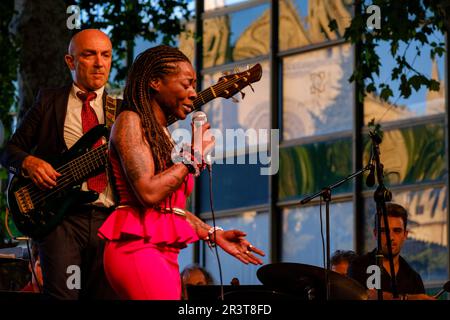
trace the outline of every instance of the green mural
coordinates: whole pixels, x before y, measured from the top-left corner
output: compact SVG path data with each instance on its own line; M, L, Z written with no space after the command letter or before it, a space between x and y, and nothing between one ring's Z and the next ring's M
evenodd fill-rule
M385 182L386 186L416 184L414 183L437 181L444 179L446 174L444 124L443 122L439 122L399 129L385 131L382 143L380 146L381 152L380 158L384 166ZM370 149L370 140L366 139L364 151L364 163L368 162Z
M280 149L280 161L279 196L280 200L285 200L294 199L306 194L315 192L326 186L336 182L350 174L352 169L352 146L350 137L333 141L321 142L305 145L284 148ZM332 192L334 193L352 192L353 186L351 182L347 182Z

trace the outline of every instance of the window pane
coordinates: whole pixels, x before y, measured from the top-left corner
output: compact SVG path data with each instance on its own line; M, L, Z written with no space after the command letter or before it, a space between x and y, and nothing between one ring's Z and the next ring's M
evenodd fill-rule
M216 219L216 225L223 227L225 230L236 229L242 230L247 234L247 238L252 245L264 251L266 255L261 258L264 264L268 263L270 255L269 248L269 216L267 212L262 212L258 213L254 211L249 211L233 217L221 218ZM224 285L229 285L233 277L239 278L240 284L245 285L260 284L262 283L257 279L256 272L261 267L250 264L246 265L224 251L220 248L218 248L222 271ZM218 285L220 280L215 250L210 250L206 244L201 245L204 256L205 267L213 276ZM212 226L212 219L206 222Z
M447 232L448 228L447 215L447 187L440 188L431 188L415 191L393 192L393 201L405 207L408 211L408 227L409 231L408 238L403 247L401 254L407 261L421 276L424 281L445 280L448 278L448 239ZM373 235L372 231L374 224L374 220L376 209L376 205L372 198L367 198L365 202L365 213L366 221L365 225L366 241L366 251L369 251L376 247L376 240Z
M188 247L181 250L180 251L178 259L180 273L187 265L194 263L194 245L196 244L189 244Z
M286 262L294 262L314 265L324 267L323 259L326 259L326 252L323 251L320 227L320 211L319 206L310 206L308 207L284 209L282 213L282 234L282 260ZM335 250L353 250L353 231L354 227L353 206L352 202L344 202L342 203L331 203L330 208L330 251L331 255ZM325 205L322 208L324 243L324 247L326 251L326 244Z
M381 161L384 166L385 178L385 185L411 184L421 182L436 181L443 180L446 176L447 172L445 160L445 137L444 122L416 126L408 128L385 131L383 136L383 140L380 145ZM369 158L371 142L367 138L365 150L365 163L367 163Z
M352 129L354 91L348 80L352 72L353 58L352 46L346 44L288 57L283 60L283 139L287 140L347 130Z
M206 68L244 59L265 55L269 53L270 21L270 7L267 3L258 6L231 13L227 15L205 19L203 26L204 30L203 39L203 67Z
M228 6L240 3L246 2L249 0L207 0L205 1L204 2L204 9L205 11L212 10Z
M406 52L406 59L417 72L440 82L440 87L439 91L430 91L423 87L417 92L413 89L410 97L406 99L400 97L399 80L391 81L391 75L392 69L397 66L397 63L390 53L390 46L385 42L381 42L376 51L380 58L380 76L375 78L375 84L386 83L391 87L393 94L389 101L385 102L380 99L378 93L371 93L365 98L364 107L364 124L368 124L373 118L378 122L386 122L411 118L429 115L445 113L445 54L441 57L436 57L434 60L430 59L430 46L424 46L418 42L409 43ZM445 38L443 34L436 32L430 36L435 43L445 42ZM402 44L398 47L398 52L405 52L406 46ZM421 54L417 56L416 49L418 45L421 49ZM408 76L412 76L411 72Z
M343 36L345 29L350 24L352 13L352 1L346 0L317 0L313 1L301 0L283 0L279 2L279 12L280 25L279 42L280 50L284 50L328 41L337 39ZM328 26L333 19L336 19L338 30L331 32Z
M237 129L244 130L246 135L252 133L257 134L257 139L247 139L245 143L250 146L267 144L267 140L264 135L260 134L259 129L264 129L264 134L269 127L269 109L270 103L269 99L270 89L270 74L268 61L263 61L261 64L263 70L261 80L251 85L255 91L254 93L249 86L242 90L245 94L245 98L241 99L241 94L237 93L235 96L240 101L236 103L231 99L218 98L207 104L203 109L207 114L212 129L219 131L223 139L216 135L216 151L223 151L239 149L238 153L242 153L243 143L235 143L234 135ZM204 76L203 88L209 87L217 83L223 73L213 73ZM227 137L232 137L228 140Z
M249 156L244 157L239 157L239 159L245 158L242 162L246 164L237 164L238 158L227 158L223 164L213 164L213 191L214 209L218 211L223 210L265 204L269 202L268 189L268 176L261 174L261 170L264 166L257 164L249 164ZM205 172L200 175L200 212L210 212L209 174ZM232 159L235 164L227 164L227 161L231 162Z
M286 200L295 199L308 193L313 193L328 185L336 182L350 174L352 169L352 150L350 137L337 140L284 148L280 148L280 163L279 196L280 200ZM352 181L349 181L332 191L333 195L339 193L353 191L353 186Z
M179 47L180 51L182 51L189 59L194 67L194 71L196 67L195 64L195 21L190 21L185 23L184 28L185 26L185 31L181 32L178 39Z

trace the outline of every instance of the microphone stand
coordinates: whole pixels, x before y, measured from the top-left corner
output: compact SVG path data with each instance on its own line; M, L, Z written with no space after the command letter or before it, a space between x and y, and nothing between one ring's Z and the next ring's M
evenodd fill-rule
M382 236L381 227L381 217L383 219L388 252L388 257L391 276L391 282L393 298L398 298L397 284L392 253L392 248L388 218L386 206L386 202L392 201L392 193L384 186L383 169L384 167L380 160L380 152L379 145L382 141L381 137L376 132L369 132L369 135L372 141L372 152L375 165L376 177L379 185L374 193L374 199L376 203L376 210L377 217L376 221L377 231L377 250L376 257L377 265L382 271L384 255L382 249L382 244L381 240ZM380 287L377 291L378 300L383 300L382 288Z
M300 201L300 204L305 204L315 198L321 196L325 202L326 208L326 269L325 273L326 283L326 300L328 301L330 298L330 290L329 271L331 270L330 245L330 229L329 214L330 216L329 208L331 200L331 191L349 180L367 171L371 170L372 165L371 161L368 162L370 163L363 168L349 175L343 179L333 184L323 188L323 189L311 195L306 197Z

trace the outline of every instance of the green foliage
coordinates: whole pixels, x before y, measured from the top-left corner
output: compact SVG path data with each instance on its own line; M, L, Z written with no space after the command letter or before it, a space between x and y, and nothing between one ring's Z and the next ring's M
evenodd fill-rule
M407 128L387 130L382 138L382 145L386 146L395 146L397 153L386 153L382 154L384 166L385 184L392 186L401 184L405 185L426 182L442 181L445 177L446 172L444 127L444 123L434 123L430 124L422 124ZM403 177L399 179L400 174L397 167L394 168L389 165L397 162L394 160L402 155L404 156L402 164L404 171ZM364 163L368 162L371 149L371 140L366 138L364 142ZM368 127L373 131L377 132L377 125L371 122Z
M406 146L408 163L407 164L407 173L404 180L407 183L416 183L424 181L436 181L444 179L446 172L444 126L442 122L438 124L430 124L418 126L412 128L402 129L402 135Z
M187 0L115 0L103 1L98 5L98 1L82 0L77 0L76 4L80 6L82 11L83 29L86 25L90 28L99 28L108 31L113 45L113 67L117 72L114 80L119 82L125 79L128 67L132 61L133 57L136 37L140 37L148 41L153 42L158 40L165 44L171 45L175 45L177 36L184 30L183 20L188 20L192 14L187 8Z
M380 75L380 59L375 50L381 41L387 41L390 45L390 51L395 60L396 64L391 73L391 80L400 80L399 90L402 97L407 98L412 94L412 89L419 90L422 86L435 91L439 91L439 82L429 78L414 68L414 62L406 60L406 53L412 43L420 43L414 49L417 56L419 57L424 46L431 46L430 58L441 57L445 52L445 42L436 43L431 36L434 32L445 33L449 28L447 21L449 14L450 3L446 0L418 0L414 1L404 0L374 0L370 1L358 0L355 3L355 15L344 34L344 38L354 44L359 45L360 55L350 81L355 81L359 89L358 96L361 102L367 92L372 92L378 89L381 99L386 100L393 96L393 92L389 85L384 83L376 84L373 77ZM369 29L366 23L374 12L367 13L367 8L371 5L377 5L381 11L381 29ZM329 26L332 31L337 27L334 19ZM406 49L399 51L400 44L406 45Z
M0 48L1 52L0 77L0 119L3 125L5 132L5 140L10 136L11 122L11 109L17 101L17 98L15 92L15 82L17 79L18 51L14 44L12 36L9 31L9 24L14 13L14 0L0 1Z
M279 197L283 200L295 199L308 193L312 193L345 177L351 173L352 154L351 147L351 140L347 138L337 140L310 144L284 148L280 149L280 172ZM333 194L351 191L352 184L349 182L334 190Z
M1 53L0 74L0 120L3 126L4 132L4 141L8 139L11 133L11 114L12 108L16 105L17 101L15 86L15 81L17 80L18 52L13 40L12 36L9 31L9 24L14 14L14 0L6 0L0 2L0 49ZM0 193L0 247L2 246L3 240L6 236L6 232L4 226L4 219L6 212L6 200L3 188L7 180L7 173L6 169L0 166L0 186L2 186ZM3 149L3 145L0 145L0 155Z

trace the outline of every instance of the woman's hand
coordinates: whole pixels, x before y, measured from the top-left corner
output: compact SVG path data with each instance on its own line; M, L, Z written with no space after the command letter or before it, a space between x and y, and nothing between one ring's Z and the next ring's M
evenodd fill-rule
M216 231L216 239L214 239L214 234L212 235L213 239L212 240L225 251L241 261L246 264L250 263L257 265L263 264L263 261L255 256L255 254L265 256L265 253L261 250L251 245L249 241L245 239L246 234L239 230L228 230L226 231Z
M214 147L215 143L215 138L209 130L210 128L210 124L205 122L202 126L197 126L191 123L192 133L193 133L192 142L192 147L195 151L199 151L202 156L204 160L207 155L211 152Z

